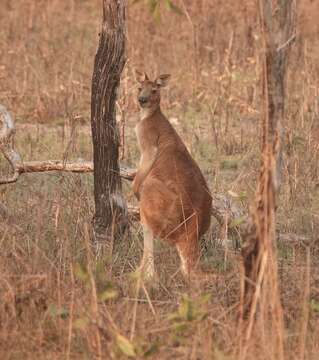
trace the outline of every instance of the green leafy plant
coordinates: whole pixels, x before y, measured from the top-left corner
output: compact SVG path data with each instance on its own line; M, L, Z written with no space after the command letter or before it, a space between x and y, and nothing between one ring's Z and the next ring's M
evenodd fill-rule
M203 305L204 305L208 302L210 298L210 294L206 294L195 300L190 299L187 295L183 296L177 312L174 313L168 318L179 325L184 322L202 321L207 317L208 313L203 309Z
M246 216L243 216L236 218L230 222L232 223L229 224L229 228L232 229L236 228L238 226L242 225L246 220Z
M79 263L77 263L74 268L74 274L76 278L85 283L88 283L89 281L89 275L85 267L84 267Z
M75 329L82 330L86 329L87 327L90 323L90 322L89 318L84 316L84 317L79 318L75 320L73 324Z
M118 334L117 333L116 339L116 343L120 351L125 355L129 357L136 357L136 352L135 347L132 343L132 342L122 335Z
M68 309L64 308L65 307L60 307L60 308L55 304L51 304L48 309L48 313L49 313L51 317L55 318L59 317L63 319L67 319L69 315L69 313Z
M105 289L100 291L98 294L98 300L103 301L105 301L117 298L118 294L117 290L112 287L114 286L110 283L108 283L105 288Z
M161 9L163 5L168 11L173 12L179 15L183 15L183 11L171 0L132 0L131 4L134 5L143 1L148 8L151 14L154 18L155 20L160 21L161 17Z
M210 294L205 294L196 299L191 299L188 295L183 295L179 306L176 312L175 312L169 316L169 319L172 323L173 331L174 329L173 340L174 346L178 346L188 341L189 335L193 332L195 327L201 322L206 319L208 315L208 311L205 310L205 306L210 298Z
M103 302L109 300L117 298L119 292L115 288L113 284L105 278L105 272L101 264L102 263L97 262L94 273L95 277L96 284L98 292L98 300ZM74 266L74 272L75 276L87 286L90 286L89 275L85 267L78 263Z
M220 162L220 169L225 170L237 170L239 165L238 160L236 159L225 159Z
M313 299L310 302L310 306L312 310L313 311L317 313L319 313L319 302Z

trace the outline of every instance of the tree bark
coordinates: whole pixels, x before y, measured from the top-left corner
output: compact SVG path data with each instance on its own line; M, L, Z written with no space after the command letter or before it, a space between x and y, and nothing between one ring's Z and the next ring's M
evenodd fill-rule
M121 229L126 217L125 201L123 200L119 164L119 148L120 142L118 129L115 116L115 104L121 75L125 61L125 0L103 0L103 19L98 48L95 58L92 82L91 109L91 121L93 141L94 183L95 213L93 221L95 239L104 241L118 234Z

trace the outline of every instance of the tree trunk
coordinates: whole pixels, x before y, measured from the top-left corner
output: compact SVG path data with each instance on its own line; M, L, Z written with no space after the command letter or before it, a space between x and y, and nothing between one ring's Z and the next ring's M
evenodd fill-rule
M275 241L276 227L276 195L280 187L282 163L282 124L284 120L285 83L287 63L287 50L295 35L295 0L259 0L259 11L264 53L262 55L262 78L264 109L262 116L263 131L262 136L262 161L255 200L250 209L251 221L242 250L245 277L243 303L244 307L243 313L248 322L245 334L245 345L239 358L244 359L248 348L248 342L252 337L257 309L262 313L261 317L262 335L268 334L276 339L276 345L272 350L271 358L283 359L284 355L283 346L283 321L277 275L277 259ZM269 343L265 337L261 342Z
M260 23L264 47L262 57L262 80L264 105L262 122L263 126L262 139L262 146L263 156L255 202L252 209L254 220L250 225L243 248L243 253L245 269L245 277L251 280L246 282L246 299L251 298L258 273L257 259L260 258L261 245L265 246L264 241L269 242L272 246L273 235L270 230L270 223L275 221L274 217L276 206L276 193L280 187L282 167L282 145L285 97L285 82L287 66L288 48L295 37L295 0L280 0L277 4L272 4L272 0L259 0L259 7Z
M108 241L119 233L126 218L126 207L122 195L122 190L119 167L119 148L120 142L118 129L115 116L116 97L125 60L124 54L125 50L125 0L103 0L103 19L98 48L95 58L92 82L91 109L91 121L93 141L94 181L95 214L93 221L95 240Z

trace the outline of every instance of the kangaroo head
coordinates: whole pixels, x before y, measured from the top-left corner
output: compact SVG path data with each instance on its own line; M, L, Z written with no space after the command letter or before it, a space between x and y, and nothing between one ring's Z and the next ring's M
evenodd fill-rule
M138 101L140 105L143 109L154 109L158 107L160 103L160 89L166 86L170 77L169 73L158 76L154 81L150 81L146 73L141 73L136 70L136 78L139 84L138 93Z

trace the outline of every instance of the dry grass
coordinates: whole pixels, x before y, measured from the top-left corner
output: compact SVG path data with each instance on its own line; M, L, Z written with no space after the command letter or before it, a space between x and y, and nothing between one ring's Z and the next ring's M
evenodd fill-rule
M9 219L1 218L0 259L0 357L4 359L58 359L62 358L79 359L93 358L101 354L102 358L126 359L124 352L157 359L237 359L242 331L237 320L240 289L239 254L230 247L226 250L217 239L215 227L203 243L203 264L213 270L213 274L190 289L184 284L178 271L178 258L174 250L160 243L156 247L156 262L160 283L159 289L135 290L136 277L129 275L138 265L142 250L141 233L138 224L133 224L130 232L116 247L113 260L105 259L95 262L89 248L89 230L93 209L93 184L91 175L23 175L17 184L0 187L0 200L10 213ZM163 106L202 168L214 192L232 192L235 199L245 205L253 193L259 162L259 53L260 43L254 1L236 5L231 1L177 1L181 8L186 7L189 16L182 17L163 9L161 23L155 23L142 3L130 7L128 13L128 62L123 74L122 90L119 105L126 116L125 163L136 164L138 158L133 127L136 122L132 70L136 66L151 73L172 72L173 80L163 99ZM89 122L90 96L90 82L100 20L100 1L16 0L0 2L0 102L14 113L17 123L16 145L25 159L68 158L92 159ZM319 352L319 183L318 24L318 3L304 0L300 3L299 36L292 55L288 83L286 127L285 176L280 195L277 221L280 288L285 322L285 351L287 359L316 359ZM247 359L269 359L272 343L263 343L263 334L256 332L249 348ZM112 264L112 277L104 275ZM133 198L127 185L128 199ZM1 161L1 170L7 170Z

